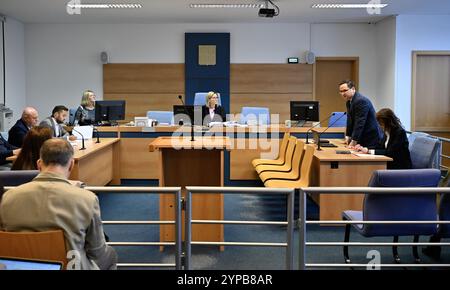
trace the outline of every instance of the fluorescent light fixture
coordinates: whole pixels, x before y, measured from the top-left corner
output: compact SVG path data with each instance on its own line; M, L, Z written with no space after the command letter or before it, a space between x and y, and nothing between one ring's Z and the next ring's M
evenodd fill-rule
M264 6L264 4L190 4L189 7L192 8L263 8Z
M144 7L140 4L67 4L68 7L72 9L81 9L79 8L86 9L135 9Z
M313 3L312 8L316 8L335 9L356 9L360 8L369 9L383 8L389 5L387 4L314 4Z

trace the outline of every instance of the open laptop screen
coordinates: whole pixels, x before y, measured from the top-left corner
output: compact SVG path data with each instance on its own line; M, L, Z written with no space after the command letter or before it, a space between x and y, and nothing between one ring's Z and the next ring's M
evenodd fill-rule
M62 270L62 263L51 261L34 260L28 259L16 258L4 257L0 257L0 270Z

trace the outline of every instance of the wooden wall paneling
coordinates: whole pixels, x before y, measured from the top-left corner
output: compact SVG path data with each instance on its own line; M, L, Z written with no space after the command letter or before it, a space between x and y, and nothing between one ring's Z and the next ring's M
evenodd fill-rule
M290 64L231 64L230 81L230 94L237 93L312 93L313 71L313 65L299 64L294 65Z
M134 116L146 116L147 111L153 110L172 111L174 106L172 105L181 104L180 100L178 99L178 95L183 95L183 92L177 92L173 93L162 93L156 94L152 93L144 94L122 94L118 93L114 94L104 94L104 100L126 100L126 116L125 114L126 121L134 120Z
M171 93L184 92L185 83L184 64L107 64L103 66L103 88L104 94L113 93L124 93L128 94L135 93Z
M284 121L290 119L290 100L305 101L312 100L312 94L310 93L300 94L302 93L282 94L269 94L261 92L262 93L235 94L231 94L230 99L230 113L235 115L240 114L241 108L245 106L258 107L268 107L270 111L270 114L279 114L279 121L276 123L284 123ZM270 121L274 124L273 120Z

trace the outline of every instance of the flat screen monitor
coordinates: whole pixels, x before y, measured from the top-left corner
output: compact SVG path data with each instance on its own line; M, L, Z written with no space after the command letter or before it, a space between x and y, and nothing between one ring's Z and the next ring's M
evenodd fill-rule
M196 125L200 126L203 124L202 107L203 106L191 105L175 105L173 106L174 118L174 124L177 125L190 125L192 124L192 120L194 120L194 125Z
M319 102L317 101L291 101L290 104L290 116L291 120L298 121L319 121Z
M95 120L97 124L106 123L114 123L119 120L125 120L125 104L126 104L125 100L104 100L102 101L95 101Z
M59 262L28 259L4 257L0 257L0 269L3 270L62 270L63 265Z

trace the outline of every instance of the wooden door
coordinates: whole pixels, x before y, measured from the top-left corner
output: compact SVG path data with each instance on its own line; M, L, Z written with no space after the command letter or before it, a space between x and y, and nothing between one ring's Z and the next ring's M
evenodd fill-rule
M345 102L339 94L339 83L344 80L349 79L353 80L358 90L359 74L359 57L317 57L315 65L315 84L314 86L315 100L319 101L320 107L320 120L322 120L328 116L333 112L338 111L346 111Z
M422 51L413 53L413 72L412 95L412 130L426 132L435 136L450 138L450 51ZM444 142L442 151L444 155L450 155L450 143ZM450 160L443 158L443 165L450 166Z

